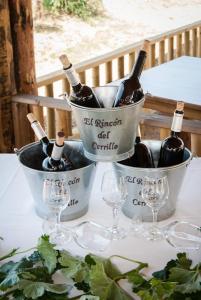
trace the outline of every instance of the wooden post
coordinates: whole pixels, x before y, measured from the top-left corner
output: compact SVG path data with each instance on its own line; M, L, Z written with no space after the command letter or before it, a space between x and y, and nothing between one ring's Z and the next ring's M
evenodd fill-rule
M184 54L188 56L190 53L190 33L189 31L185 31L184 36Z
M155 66L155 44L153 44L151 45L150 54L150 68Z
M130 54L129 52L129 73L132 71L134 63L135 63L135 52L131 52Z
M95 66L97 67L92 68L92 83L93 87L95 87L99 86L100 78L99 70L99 66Z
M176 57L180 57L182 54L182 35L180 32L178 35L177 33L176 40Z
M165 41L163 40L159 42L159 64L163 64L165 61Z
M32 6L32 0L9 0L11 31L12 34L14 57L15 79L17 92L20 93L32 94L37 95L37 88L35 74L35 61L34 56L33 33ZM17 147L27 144L34 140L33 132L27 119L26 115L31 109L28 105L18 104L17 108L14 106L14 113L20 110L20 118L16 119L19 124L15 127L20 129L16 133L16 139L15 143ZM34 113L43 126L43 115L42 108L36 106L32 108Z
M198 27L198 52L197 56L200 57L201 57L201 27Z
M54 109L51 108L47 108L47 127L46 125L47 130L47 134L50 139L55 138L55 113ZM45 86L45 96L49 97L53 97L53 84L50 84Z
M193 28L192 30L192 34L191 49L191 55L195 57L197 56L197 28Z
M10 28L10 19L8 5L8 1L2 0L0 6L0 152L12 152L13 150L14 139L12 118L12 114L11 97L15 90L14 76L13 63L13 55L12 42Z
M117 65L118 79L120 79L124 77L124 56L122 56L118 58L117 61Z
M112 81L112 61L110 61L106 63L106 71L105 82L108 83Z
M168 61L173 59L174 57L174 39L175 38L171 37L169 38L168 39L168 52L167 59Z
M144 69L147 69L151 67L151 45L149 40L144 40L142 47L143 50L146 51L147 55L147 57L145 61Z

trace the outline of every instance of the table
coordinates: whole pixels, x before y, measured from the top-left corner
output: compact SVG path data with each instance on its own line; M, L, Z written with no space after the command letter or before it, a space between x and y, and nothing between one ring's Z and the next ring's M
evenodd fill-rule
M149 92L152 96L147 96L145 103L145 107L150 108L163 112L172 114L172 111L174 111L176 105L176 101L181 100L185 101L185 117L187 118L201 120L201 58L187 56L183 56L168 62L152 68L145 70L142 74L141 79L141 83L145 92Z
M33 205L33 199L24 174L22 169L15 154L0 154L0 236L4 237L4 241L0 241L0 255L7 253L11 248L18 247L22 249L28 249L36 245L37 239L42 233L42 219L38 217L35 213ZM177 251L165 241L151 242L131 235L124 240L112 242L109 248L100 254L108 257L113 254L123 255L140 261L149 262L148 274L151 274L154 270L158 270L162 268L168 260L176 257ZM160 223L167 224L171 221L179 218L188 217L192 220L200 220L201 203L200 199L201 191L201 186L200 182L201 174L201 158L193 159L188 169L178 199L178 207L174 216ZM111 208L106 205L101 198L100 191L100 182L101 174L110 163L97 163L97 170L90 200L90 205L88 213L79 219L68 222L72 226L79 223L84 220L91 220L110 227L112 220ZM90 251L78 247L73 241L68 244L68 250L79 255L84 255ZM201 251L193 251L190 255L195 262L201 261ZM131 220L122 214L120 221L121 224L129 228ZM120 262L120 269L127 271L130 265Z

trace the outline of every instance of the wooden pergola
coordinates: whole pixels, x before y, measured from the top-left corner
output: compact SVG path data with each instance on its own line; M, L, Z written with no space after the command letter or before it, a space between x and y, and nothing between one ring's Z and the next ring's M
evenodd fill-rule
M47 132L49 138L54 138L56 131L63 129L67 136L72 136L72 114L68 110L66 103L61 99L54 99L54 83L60 81L62 87L60 92L70 91L70 86L62 70L56 71L36 79L35 68L33 33L32 0L0 0L0 153L13 152L14 147L20 147L34 141L34 134L26 117L27 113L32 111L43 126L45 120ZM201 21L196 22L147 39L147 58L145 68L150 68L179 57L183 55L201 57ZM106 54L75 65L75 68L79 75L83 83L87 83L87 71L91 70L92 86L100 86L100 69L105 81L103 82L108 83L114 80L114 73L113 63L115 59L117 63L117 76L115 79L119 79L125 76L125 69L131 70L139 49L144 41L139 41ZM159 115L145 114L141 123L142 129L143 137L155 137L155 132L162 140L169 130L173 108L162 105L157 108ZM195 108L192 112L195 120L199 119L199 121L184 120L183 128L186 145L190 148L192 134L197 134L201 140L201 120L197 117L199 113ZM156 98L147 96L144 107L150 109L155 110ZM44 88L45 94L45 98L38 94L38 89ZM105 64L104 72L100 67ZM46 114L44 117L44 106L46 109ZM127 60L124 58L128 56Z
M22 141L21 139L22 145L33 141L34 137L31 129L25 116L30 110L29 105L21 105L20 103L12 104L12 96L18 93L23 93L37 95L37 89L35 71L34 46L33 43L33 29L32 6L31 0L0 0L0 152L12 152L15 144L15 138L21 131ZM41 119L42 108L38 107L33 107L34 113ZM20 128L14 128L13 122L14 118L20 119Z

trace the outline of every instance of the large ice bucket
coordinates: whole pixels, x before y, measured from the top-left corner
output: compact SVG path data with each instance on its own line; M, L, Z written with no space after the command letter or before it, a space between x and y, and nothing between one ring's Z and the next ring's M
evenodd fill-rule
M139 122L141 109L144 103L144 97L138 102L133 104L115 108L111 108L116 95L118 87L116 86L103 86L101 87L93 88L100 101L104 104L104 108L88 108L77 105L70 101L70 105L74 114L81 138L83 140L84 152L85 156L94 161L117 161L125 159L132 155L134 152L135 133ZM72 95L69 100L73 100Z
M169 189L169 196L167 201L165 205L161 208L159 212L158 219L161 220L165 219L171 216L175 211L179 192L182 185L183 179L185 175L186 169L192 158L192 154L186 147L185 149L184 158L183 162L177 165L169 167L161 168L140 168L132 167L124 165L120 162L114 164L115 169L121 170L126 177L127 186L128 190L128 197L122 209L124 214L130 218L137 216L141 216L143 221L152 221L152 215L151 210L144 202L141 197L142 181L145 176L147 176L155 178L159 178L166 175L168 177ZM151 148L153 155L154 161L156 165L158 161L159 157L161 142L159 141L148 140L144 142Z
M60 179L64 178L67 179L70 187L71 199L67 208L62 212L61 219L63 221L75 219L80 217L86 213L88 209L90 195L94 176L95 167L95 163L86 158L83 153L83 143L79 140L69 140L65 142L64 153L72 162L75 168L71 171L55 172L46 172L41 169L42 162L45 157L42 151L42 148L39 142L26 145L19 150L17 150L18 157L23 169L34 199L36 213L43 218L48 218L51 214L47 207L44 203L42 198L43 184L44 179Z

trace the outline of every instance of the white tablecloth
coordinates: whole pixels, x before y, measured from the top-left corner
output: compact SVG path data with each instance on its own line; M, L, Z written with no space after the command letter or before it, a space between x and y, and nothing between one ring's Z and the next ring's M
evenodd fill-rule
M19 247L23 250L27 249L36 245L38 237L42 234L42 224L43 220L37 216L34 210L34 205L31 193L22 169L15 154L0 154L0 236L4 238L0 243L0 256L6 253L12 248ZM148 241L142 238L137 238L129 235L126 239L112 242L108 249L100 254L108 257L113 254L119 254L141 261L148 262L150 267L147 273L152 273L152 271L161 269L165 264L169 260L176 257L176 250L165 241L158 241L154 242ZM160 223L167 224L172 220L179 218L189 217L193 221L201 220L201 158L193 159L187 171L181 190L175 215L168 219ZM103 225L110 226L112 222L112 215L111 208L106 205L101 198L100 189L101 172L106 168L105 164L99 162L94 182L88 214L78 219L68 222L70 226L79 223L84 220L92 220ZM73 240L66 248L76 254L84 255L90 251L78 247ZM190 253L191 258L196 262L201 261L201 251L195 251ZM120 220L121 225L125 225L126 227L130 227L131 220L122 214ZM130 267L123 262L121 266L122 270Z

